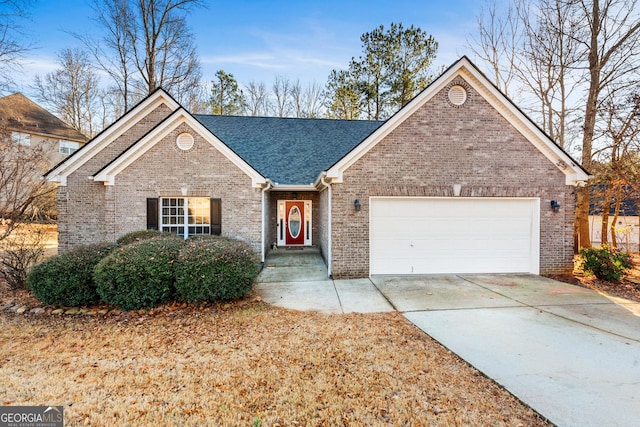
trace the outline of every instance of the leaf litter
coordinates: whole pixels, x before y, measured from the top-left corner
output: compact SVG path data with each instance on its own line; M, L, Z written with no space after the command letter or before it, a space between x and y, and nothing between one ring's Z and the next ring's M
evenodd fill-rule
M156 425L199 426L203 425L328 426L550 426L538 414L409 323L399 313L333 315L292 311L269 306L254 298L232 303L199 307L174 304L151 310L107 316L21 316L6 312L0 313L0 398L5 405L64 405L67 426Z

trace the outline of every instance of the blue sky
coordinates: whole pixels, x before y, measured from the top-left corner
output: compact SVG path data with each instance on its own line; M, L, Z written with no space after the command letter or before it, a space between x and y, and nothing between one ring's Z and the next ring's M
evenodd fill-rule
M482 2L478 0L419 1L397 0L392 1L328 0L323 1L267 0L239 1L209 1L206 8L196 9L189 19L189 24L196 38L196 44L201 61L204 80L211 80L216 70L221 69L233 74L242 85L252 80L265 82L269 86L277 74L303 83L315 81L323 85L331 69L346 67L351 57L361 53L360 35L383 24L387 26L392 22L401 22L407 27L413 24L432 34L440 44L435 66L449 65L462 55L467 54L466 39L473 30ZM89 1L71 0L58 1L38 0L31 7L31 22L26 26L36 47L24 64L21 90L28 94L35 74L43 75L55 68L55 55L63 48L80 46L69 32L95 34L96 27L91 18L93 13Z

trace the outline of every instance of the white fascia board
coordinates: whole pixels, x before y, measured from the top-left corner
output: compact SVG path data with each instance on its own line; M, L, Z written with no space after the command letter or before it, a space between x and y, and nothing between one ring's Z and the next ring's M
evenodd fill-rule
M303 185L282 185L275 183L274 183L272 187L272 190L279 191L317 191L317 187L313 184Z
M146 115L163 104L167 105L173 112L181 106L163 91L165 90L160 89L124 115L113 124L93 139L85 144L89 144L85 149L78 153L78 156L72 156L46 175L46 180L53 182L58 182L62 185L66 185L66 178L107 146L115 139L123 134L136 124L137 124L140 118Z
M265 178L261 175L207 129L184 109L180 109L171 116L166 119L166 124L159 126L140 140L130 148L121 156L95 176L93 180L102 182L106 185L114 185L116 176L122 171L132 164L165 137L181 125L186 123L202 137L219 151L235 165L251 178L253 187L259 188L264 186L267 182Z

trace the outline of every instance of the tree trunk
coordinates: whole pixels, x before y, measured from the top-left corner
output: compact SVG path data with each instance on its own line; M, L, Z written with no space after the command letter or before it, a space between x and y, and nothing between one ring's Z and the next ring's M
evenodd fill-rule
M599 57L599 43L598 36L600 33L600 16L599 1L594 1L592 7L592 24L588 58L589 66L589 87L584 119L582 151L582 165L586 170L590 169L592 162L592 146L594 135L597 112L597 107L598 97L600 90L600 77L602 64ZM588 214L590 201L589 186L578 188L575 219L575 229L578 234L578 244L580 248L591 248L591 241L589 233Z
M617 243L616 228L621 206L621 200L623 196L622 191L622 185L617 185L615 209L613 220L612 219L610 230L611 228L611 244L613 248L617 248Z
M611 201L612 196L610 188L605 190L604 198L602 206L602 216L601 239L601 245L605 245L608 243L609 223L609 217Z
M583 248L591 248L591 243L589 225L588 217L589 211L589 190L588 186L576 188L577 198L575 216L575 232L577 239L578 249Z

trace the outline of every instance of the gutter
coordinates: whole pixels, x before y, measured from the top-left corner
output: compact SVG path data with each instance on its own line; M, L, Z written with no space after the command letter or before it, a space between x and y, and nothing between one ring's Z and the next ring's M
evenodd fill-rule
M327 237L328 237L326 258L327 264L327 273L330 278L332 278L332 188L330 183L325 180L326 176L326 172L322 172L322 174L319 181L324 187L328 192L328 202L327 225Z
M261 203L262 207L261 224L261 270L264 266L266 256L265 251L266 222L265 216L266 202L266 192L272 188L272 183L268 178L266 184L261 191Z

